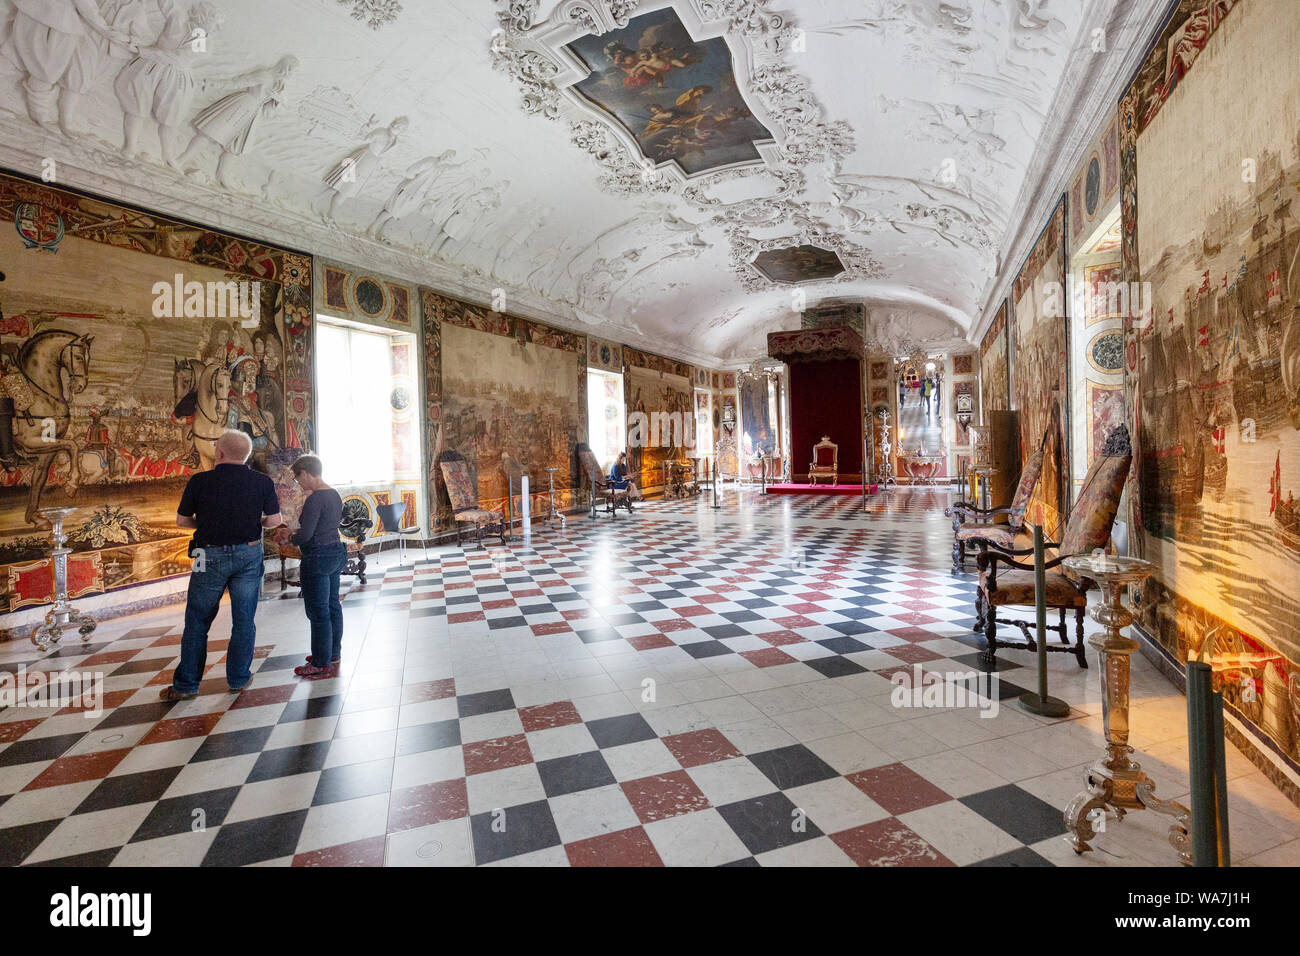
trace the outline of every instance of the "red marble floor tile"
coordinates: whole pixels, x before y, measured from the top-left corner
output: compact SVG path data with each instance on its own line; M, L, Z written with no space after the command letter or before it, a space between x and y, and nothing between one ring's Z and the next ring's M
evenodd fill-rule
M104 692L97 708L92 701L85 701L63 707L57 712L56 716L81 713L94 709L111 710L119 706L136 693L137 689L126 689L122 690ZM4 739L0 735L0 740Z
M582 620L594 616L593 612L587 609L567 609L560 612L563 618L568 621Z
M714 613L712 610L705 606L697 604L679 606L672 609L679 615L686 618L708 615Z
M390 795L387 829L388 833L420 827L469 816L466 778L457 778L394 791Z
M797 612L789 616L771 619L774 624L787 629L817 627L817 622Z
M797 593L794 596L804 601L813 602L821 602L831 600L830 596L822 592L816 590L812 591Z
M561 579L554 579L556 580L540 581L536 582L537 586L543 589L551 588L555 589L567 587L566 583Z
M483 610L494 610L516 606L516 602L512 599L498 599L500 600L484 601L480 603Z
M930 601L913 599L904 601L896 601L897 606L905 607L914 612L932 610L940 606Z
M786 606L786 610L795 615L805 615L824 612L825 608L818 604L809 602L791 604ZM815 625L814 621L809 623Z
M171 684L173 677L173 668L168 667L151 678L144 686L148 687L153 686Z
M900 665L898 666L877 669L873 672L891 681L894 675L900 673L906 674L910 679L913 672L912 667Z
M18 740L28 732L41 724L46 718L41 717L33 719L0 723L0 744L12 742Z
M781 646L804 642L807 640L792 630L787 628L778 630L760 633L753 635L774 646Z
M662 742L684 768L688 768L741 756L740 751L718 730L711 728L662 737Z
M556 634L573 632L574 629L570 623L566 621L530 625L535 636L543 636Z
M904 628L890 629L887 633L913 643L923 641L933 640L941 636L919 627Z
M150 643L150 647L177 646L181 644L183 635L179 634L165 635Z
M444 590L448 591L473 588L474 586L473 581L460 581L452 583L450 582L444 585ZM451 567L449 564L447 567Z
M412 704L435 700L443 699L455 696L455 683L453 678L444 678L405 685L403 689L402 704Z
M140 648L97 653L88 657L77 666L81 668L92 668L98 665L113 663L119 663L129 660L139 652Z
M126 748L58 758L23 789L34 790L48 787L100 779L108 775L121 760L131 751Z
M951 800L951 796L903 764L893 763L850 774L844 777L891 814L897 815Z
M630 646L639 651L643 651L674 646L674 642L663 634L659 634L639 636L625 639Z
M649 622L652 626L661 633L667 633L676 631L689 630L693 627L689 621L678 618L670 618L662 620Z
M511 592L512 596L517 599L523 597L539 597L544 595L540 588L533 587L528 589L513 591Z
M709 808L711 805L706 797L687 773L683 770L631 780L620 784L624 793L643 824Z
M905 644L892 647L883 648L884 652L905 662L915 664L941 659L942 655L914 644Z
M207 735L222 718L223 713L210 713L160 721L140 740L139 745L144 745Z
M630 585L643 586L654 583L656 579L653 577L646 576L627 580Z
M526 738L522 733L468 744L462 745L466 776L532 763L533 757Z
M255 685L240 692L231 705L231 710L282 703L288 701L295 692L296 683L291 683L260 687Z
M909 612L891 615L895 619L903 622L907 624L916 626L938 622L938 619L928 615L917 612Z
M219 669L219 673L223 676L206 679L201 681L197 692L199 695L216 694L230 694L230 687L224 676L225 669L223 661ZM170 676L173 672L169 669L167 672Z
M564 845L571 866L635 867L660 866L664 865L648 836L640 826Z
M295 855L292 863L293 867L382 867L385 859L386 839L383 835L334 846Z
M739 655L759 667L770 667L797 662L795 658L775 647L771 647L758 650L742 651Z
M895 866L922 867L950 867L955 865L927 843L917 834L893 816L875 822L829 835L830 839L860 866L876 867Z
M728 599L720 595L712 593L707 593L691 596L697 603L704 604L719 603L724 602Z
M426 591L413 591L411 595L412 602L417 601L440 599L445 596L443 591L439 590L428 590Z
M582 723L582 719L571 701L565 700L542 705L517 708L525 732L532 732L574 724Z
M485 620L485 614L481 611L474 611L470 612L464 612L448 614L448 624L464 623L474 621Z

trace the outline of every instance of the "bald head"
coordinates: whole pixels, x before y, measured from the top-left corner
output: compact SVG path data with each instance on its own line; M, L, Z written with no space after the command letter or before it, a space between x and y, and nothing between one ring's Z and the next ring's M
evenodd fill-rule
M244 464L252 453L252 440L246 433L236 430L226 430L215 442L216 460L218 464L225 463Z

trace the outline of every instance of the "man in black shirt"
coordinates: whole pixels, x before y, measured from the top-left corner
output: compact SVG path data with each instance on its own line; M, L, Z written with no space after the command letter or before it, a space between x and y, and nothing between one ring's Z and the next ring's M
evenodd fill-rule
M180 662L175 671L172 684L160 693L163 700L190 699L197 694L206 663L208 632L227 588L231 597L232 631L226 658L226 677L231 692L242 690L250 681L255 639L254 619L263 572L262 528L275 528L283 522L273 480L247 466L253 442L244 432L227 430L215 442L216 464L212 470L193 474L185 488L177 511L177 526L196 530L194 560L188 591Z

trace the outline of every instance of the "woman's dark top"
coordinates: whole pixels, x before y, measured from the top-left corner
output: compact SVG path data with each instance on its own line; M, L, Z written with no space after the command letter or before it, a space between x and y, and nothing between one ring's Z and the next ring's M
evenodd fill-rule
M627 487L629 482L629 470L626 464L617 461L611 468L607 481L610 487L617 489L623 489Z
M300 548L323 548L341 545L338 531L341 518L342 502L340 495L332 488L325 488L310 493L302 508L299 529L291 537L292 543Z

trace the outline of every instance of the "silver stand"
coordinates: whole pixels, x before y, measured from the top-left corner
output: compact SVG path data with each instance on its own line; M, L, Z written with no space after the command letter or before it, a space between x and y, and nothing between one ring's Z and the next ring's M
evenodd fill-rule
M890 439L890 426L888 422L889 414L887 410L883 409L879 412L882 423L881 427L882 433L881 437L882 465L881 487L887 491L891 485L897 487L898 483L893 472L893 464L891 456L892 447Z
M546 518L548 524L553 530L555 521L558 520L562 531L567 529L566 515L556 509L555 504L554 474L558 469L554 467L547 467L548 476L548 512Z
M38 513L52 524L51 539L56 603L47 613L43 623L33 631L31 638L36 647L42 651L47 650L51 643L60 643L62 630L72 627L77 627L83 642L87 642L97 624L92 618L72 607L67 597L67 556L73 552L64 546L68 536L63 533L63 521L78 509L72 508L41 508Z

